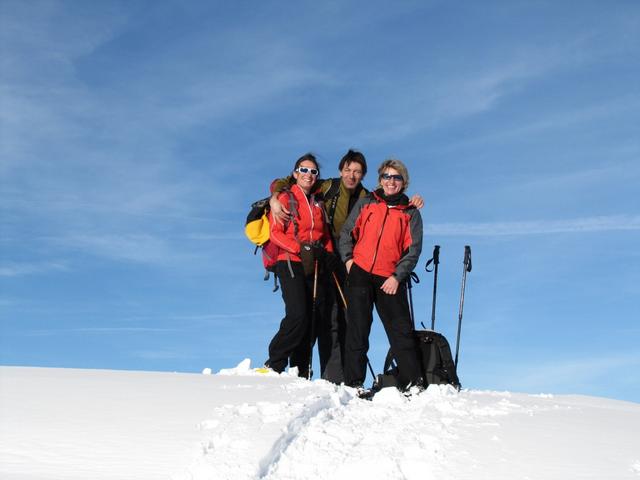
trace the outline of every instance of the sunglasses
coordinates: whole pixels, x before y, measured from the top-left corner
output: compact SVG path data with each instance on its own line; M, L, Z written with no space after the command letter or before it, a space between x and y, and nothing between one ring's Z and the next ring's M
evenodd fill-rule
M316 176L319 174L319 170L314 168L302 167L298 167L297 169L296 167L296 172L298 172L304 174L310 173L312 175Z
M403 176L399 174L391 174L383 173L380 177L384 180L393 180L397 181L402 182L404 181Z

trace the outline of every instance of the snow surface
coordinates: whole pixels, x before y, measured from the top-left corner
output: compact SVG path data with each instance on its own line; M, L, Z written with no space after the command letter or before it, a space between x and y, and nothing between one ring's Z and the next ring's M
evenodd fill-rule
M640 404L583 396L530 395L506 392L456 390L432 385L427 391L408 399L392 389L383 390L370 402L354 398L354 390L318 380L310 382L288 374L262 374L252 371L248 359L236 367L211 376L207 370L200 374L0 367L0 478L4 480L83 479L166 479L187 480L222 479L491 479L640 479Z

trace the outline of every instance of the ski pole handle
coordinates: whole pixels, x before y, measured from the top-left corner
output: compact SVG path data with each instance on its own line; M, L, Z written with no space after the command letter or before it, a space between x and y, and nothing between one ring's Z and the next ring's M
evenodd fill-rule
M469 245L465 246L464 264L467 272L471 272L472 268L471 253L471 249Z
M425 266L425 270L428 272L432 272L434 269L429 270L429 265L434 264L434 268L438 268L437 267L440 262L439 261L439 256L440 246L435 244L434 248L432 258L428 260Z

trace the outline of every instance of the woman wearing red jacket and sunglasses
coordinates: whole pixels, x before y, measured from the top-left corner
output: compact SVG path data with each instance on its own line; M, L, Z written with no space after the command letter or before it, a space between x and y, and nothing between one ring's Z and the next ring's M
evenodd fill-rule
M310 378L311 374L309 370L312 345L313 316L320 316L323 311L325 277L339 261L333 254L333 246L320 195L316 198L315 191L316 180L319 176L319 167L315 156L309 153L299 158L294 165L293 175L295 182L290 189L281 193L278 199L290 213L288 222L279 223L270 218L270 241L279 247L275 271L280 281L283 299L285 304L285 315L276 334L271 341L269 347L269 358L264 365L278 372L282 372L289 362L291 367L298 367L299 376ZM321 320L315 317L316 324Z
M341 232L339 250L348 270L347 291L348 315L345 352L345 383L350 386L361 388L365 380L369 336L373 318L372 312L374 304L382 322L398 365L400 385L404 388L411 386L423 387L423 382L413 332L414 328L406 294L406 282L417 263L422 247L422 219L418 210L409 205L409 199L404 193L409 183L408 171L402 161L391 159L383 162L378 170L379 188L357 202L345 223Z

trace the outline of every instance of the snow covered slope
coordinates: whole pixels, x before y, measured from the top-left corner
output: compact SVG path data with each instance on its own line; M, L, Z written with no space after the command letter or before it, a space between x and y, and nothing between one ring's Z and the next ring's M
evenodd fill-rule
M639 479L640 471L640 405L595 397L536 395L482 391L461 391L435 386L409 400L390 389L380 392L372 403L355 398L352 390L320 381L310 382L286 375L255 374L246 362L233 369L214 375L0 367L0 478L5 480L64 479L280 479L583 479Z

